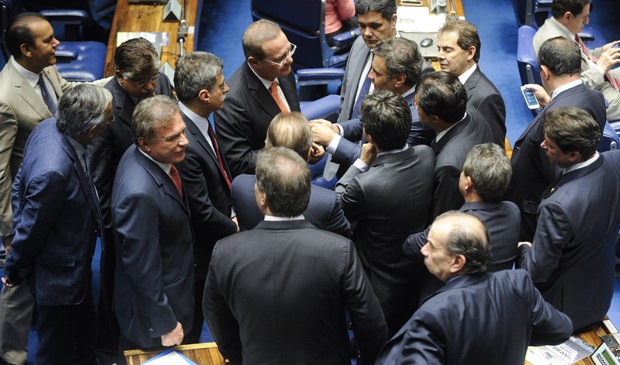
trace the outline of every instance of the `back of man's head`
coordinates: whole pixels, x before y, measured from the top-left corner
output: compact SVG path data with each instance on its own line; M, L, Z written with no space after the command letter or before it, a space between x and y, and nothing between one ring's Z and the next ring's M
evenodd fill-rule
M415 42L401 37L393 37L379 43L372 51L373 55L384 57L388 73L388 77L392 79L401 74L404 74L406 78L405 84L411 87L418 83L420 77L423 64L423 59Z
M478 63L480 58L481 41L476 26L465 20L453 20L447 21L438 33L453 32L458 35L457 45L463 50L468 51L471 47L475 47L476 51L473 58L474 62Z
M76 136L84 133L93 126L105 123L104 119L106 109L112 101L112 94L106 89L86 83L82 83L71 88L60 98L56 115L57 128L63 133L70 136Z
M276 23L272 21L264 19L261 19L251 24L245 31L242 37L242 46L245 57L247 59L251 56L259 60L265 59L266 56L262 47L263 43L277 38L282 32L280 26Z
M579 152L582 160L586 160L593 156L600 142L601 132L599 125L589 113L583 109L572 107L563 107L547 111L543 119L543 127L546 138L551 138L564 153Z
M463 173L466 177L470 177L473 182L475 190L483 201L492 202L497 202L501 201L509 185L512 173L510 162L506 155L504 150L495 143L487 143L474 146L468 153L463 169Z
M296 153L292 150L284 147L274 147L261 150L258 155L256 166L256 179L257 189L265 194L268 207L272 216L283 217L295 217L301 215L306 210L309 200L311 188L311 177L309 169L306 162Z
M387 20L391 20L393 15L395 15L397 10L396 1L394 0L357 0L355 7L357 15L364 14L371 12L376 12L381 14L382 18Z
M36 22L44 21L47 22L47 19L43 16L37 13L27 12L18 15L8 27L5 36L7 49L15 59L20 59L22 56L21 45L25 44L30 46L34 46L34 35L31 26Z
M554 18L558 19L563 17L565 13L569 12L576 16L582 13L586 5L590 4L590 0L553 0L551 7L551 13Z
M268 128L265 144L265 148L278 147L285 147L291 149L296 152L306 161L312 144L312 130L308 121L304 115L298 112L281 112L271 122Z
M422 109L425 114L429 115L435 115L445 123L453 124L461 120L465 114L467 106L467 93L457 76L447 72L441 71L423 74L417 89L418 107Z
M546 40L539 49L538 58L539 65L547 67L552 74L556 76L572 76L579 75L581 71L581 51L579 45L574 41L561 36Z
M386 151L403 147L406 143L411 124L411 111L407 103L403 97L391 91L386 90L377 92L367 96L362 103L360 111L360 118L363 122L365 132L372 136L375 146L382 151Z
M223 63L221 59L213 54L206 52L192 52L184 55L177 61L174 77L174 83L177 97L181 102L186 103L191 101L198 97L199 92L204 89L211 91L217 86L217 80L223 68Z
M477 217L470 214L458 211L449 211L437 217L432 225L445 225L447 229L446 241L444 245L449 256L463 255L466 261L461 273L470 274L484 272L490 259L489 235L486 226Z

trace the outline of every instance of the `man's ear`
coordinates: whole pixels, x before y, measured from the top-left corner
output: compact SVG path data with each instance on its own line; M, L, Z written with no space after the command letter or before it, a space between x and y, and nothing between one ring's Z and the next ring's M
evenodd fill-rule
M462 271L466 263L466 259L464 255L460 254L456 254L458 255L454 256L454 261L450 268L450 272L454 274L454 273L458 273Z
M137 142L138 142L138 146L144 151L148 153L149 151L150 153L150 147L148 143L144 137L138 137Z

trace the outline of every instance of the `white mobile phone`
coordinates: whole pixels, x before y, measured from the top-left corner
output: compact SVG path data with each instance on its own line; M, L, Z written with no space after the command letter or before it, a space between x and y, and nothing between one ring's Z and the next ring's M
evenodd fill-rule
M521 91L524 97L526 103L529 109L536 109L540 108L540 105L532 89L526 88L525 86L521 86Z

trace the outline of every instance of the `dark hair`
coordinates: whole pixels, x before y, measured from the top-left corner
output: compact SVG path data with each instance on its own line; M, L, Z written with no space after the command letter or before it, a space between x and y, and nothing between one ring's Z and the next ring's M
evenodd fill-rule
M581 14L587 4L591 4L591 8L590 11L592 11L592 5L590 0L553 0L551 7L551 13L554 18L561 18L567 12L569 12L576 16Z
M428 115L435 115L444 122L449 124L453 124L461 120L465 114L467 106L467 93L457 76L447 72L441 71L423 74L417 88L418 106Z
M269 41L276 39L282 32L280 26L275 22L265 19L261 19L251 24L245 31L242 37L242 46L245 57L247 59L251 56L260 60L265 59L266 56L262 47L263 43Z
M380 13L383 18L390 21L397 11L397 8L395 0L357 0L355 7L357 15L364 14L371 12L375 12Z
M152 43L144 38L140 37L138 38L130 39L122 43L115 51L114 59L116 70L120 72L125 77L130 79L144 72L149 71L155 72L159 69L160 59Z
M223 63L221 59L213 54L206 52L192 52L182 56L177 62L174 77L174 82L176 94L179 100L184 103L188 102L198 97L200 90L206 89L212 92L217 85L217 79L223 68Z
M261 150L258 155L256 165L256 183L259 190L265 193L269 208L273 216L282 217L293 217L301 215L306 210L309 200L311 188L311 176L307 164L297 153L290 149L283 147L274 147Z
M544 132L547 137L552 139L564 153L579 152L583 160L586 160L594 154L600 142L601 132L600 126L588 112L582 109L573 107L563 107L548 111L543 118L543 122Z
M463 170L464 175L471 178L474 184L476 192L483 201L492 202L497 202L501 201L509 185L512 173L511 164L503 149L494 143L485 143L476 145L468 152L464 165Z
M546 40L541 46L538 53L538 61L540 66L545 65L555 76L570 75L579 75L581 71L581 51L579 45L574 41L561 36L560 36Z
M475 47L476 51L473 57L474 62L478 63L480 58L481 44L480 38L476 26L465 20L457 20L459 19L446 22L444 26L440 28L439 33L450 32L458 33L457 45L463 50L468 51L470 47Z
M26 44L30 46L34 46L34 36L30 27L33 22L42 20L47 22L47 19L43 16L37 13L29 12L28 12L17 15L15 19L9 26L6 31L6 46L8 50L14 58L18 59L22 57L21 49L20 48L22 44Z
M366 97L362 103L360 113L360 119L363 121L364 129L373 139L376 145L380 150L385 151L403 147L406 143L411 124L411 111L407 103L403 97L391 91L384 90L372 93Z
M436 218L433 224L450 218L451 228L446 237L445 248L448 254L453 257L460 254L466 258L466 262L463 268L464 272L469 274L485 272L488 263L490 259L490 251L489 244L490 240L487 228L483 222L475 216L461 211L449 211L442 214Z
M423 60L416 43L405 38L399 37L392 37L377 44L372 53L376 56L383 57L385 60L389 78L392 79L401 74L404 74L406 78L405 84L413 87L419 80L423 64Z

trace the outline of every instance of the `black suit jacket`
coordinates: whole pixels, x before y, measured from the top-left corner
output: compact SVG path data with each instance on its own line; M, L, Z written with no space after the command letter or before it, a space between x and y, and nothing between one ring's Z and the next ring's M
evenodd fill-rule
M245 61L227 81L231 91L226 95L223 108L214 113L217 137L221 151L227 160L231 170L233 177L243 173L254 174L257 151L264 147L267 129L271 121L281 111L270 93L250 68ZM285 96L291 111L301 111L296 91L295 73L291 72L287 77L277 79Z
M133 114L136 104L132 98L121 87L115 76L105 86L112 94L112 110L114 120L101 136L97 137L89 147L91 154L91 165L93 176L99 196L104 217L106 228L111 227L110 204L112 186L119 161L129 146L133 145L131 127ZM159 72L159 78L155 92L156 95L165 95L173 97L172 88L169 79L163 74Z
M355 166L351 166L338 183L336 190L346 217L356 226L353 232L353 240L356 244L374 290L381 304L390 334L395 333L411 315L417 306L419 291L419 276L424 269L421 260L412 260L404 256L401 246L406 237L425 228L432 195L433 153L428 146L416 146L400 152L379 155L368 171L363 173Z
M334 192L329 190L312 184L310 199L306 210L303 215L311 223L318 228L348 237L350 233L350 225L346 218ZM255 175L251 175L243 174L238 176L233 180L232 187L232 197L234 209L237 215L238 222L241 230L249 230L254 228L259 222L263 221L264 216L259 209L256 203L254 187L256 180Z
M543 199L539 208L537 225L531 250L527 245L520 246L521 266L528 271L546 300L571 318L575 329L580 329L603 319L609 309L614 290L615 245L620 227L620 211L617 206L620 198L620 151L610 151L601 155L593 164L567 173L557 178L543 194Z
M485 74L481 72L478 66L471 76L468 78L464 84L468 97L468 106L472 106L478 110L485 118L493 134L493 141L504 149L505 145L506 125L505 126L506 113L504 101L500 93L493 83L487 78Z
M517 256L517 245L519 241L520 215L519 209L514 203L506 201L493 203L493 202L478 201L465 203L459 210L463 212L469 213L479 218L486 226L490 237L490 241L491 258L487 266L487 271L493 272L512 268ZM403 252L410 257L419 257L421 248L429 241L427 239L430 226L426 230L409 236L403 244Z
M191 216L191 220L195 238L196 274L198 280L205 280L213 247L218 240L237 231L236 225L230 217L232 205L230 189L221 170L215 153L202 133L191 119L183 114L183 118L186 125L186 136L189 142L185 152L185 159L176 165L178 169L187 194ZM225 169L230 177L227 165L223 160Z
M219 241L214 250L204 295L203 309L212 334L221 352L229 359L249 364L350 364L345 308L350 315L354 333L362 355L362 363L373 364L378 351L386 339L386 326L376 297L365 276L353 243L339 235L317 229L305 220L287 221L262 221L255 229L238 233Z
M507 200L513 201L521 210L521 240L531 242L533 238L536 227L537 212L543 191L559 175L559 169L550 162L544 151L540 146L544 138L544 133L542 122L545 114L550 110L562 107L576 107L588 111L599 124L602 132L606 119L605 102L601 92L588 89L581 84L557 94L533 120L515 143L511 160L513 172L509 189L506 196Z
M433 147L436 156L435 160L434 187L432 209L427 224L431 224L435 217L449 210L457 210L463 205L464 201L458 187L459 178L468 152L477 144L493 142L492 132L483 116L476 109L468 108L466 117L443 136Z
M131 344L143 348L161 346L161 336L173 330L179 321L186 334L191 330L194 304L194 270L193 237L186 194L181 198L171 179L165 172L134 145L127 149L118 166L111 202L116 252L116 264L114 294L114 308L122 334Z
M506 270L501 272L463 275L452 278L420 307L405 326L385 345L377 361L376 365L409 364L435 364L458 365L466 364L489 365L503 364L510 365L523 365L528 345L559 344L569 338L572 331L571 321L568 317L544 301L541 295L535 288L529 275L522 270Z

